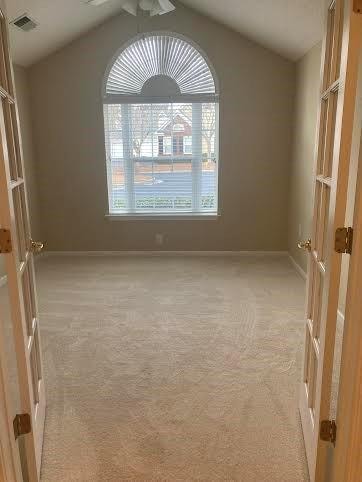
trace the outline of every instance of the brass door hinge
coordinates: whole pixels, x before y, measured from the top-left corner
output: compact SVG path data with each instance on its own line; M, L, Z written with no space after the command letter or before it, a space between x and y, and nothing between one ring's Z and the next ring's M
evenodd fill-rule
M352 253L353 233L353 229L350 227L347 228L343 227L344 228L339 228L336 230L335 237L335 251L338 253L345 253L350 254Z
M10 230L6 229L0 229L0 253L8 253L12 251L12 244Z
M358 14L362 13L362 0L353 0L353 11Z
M336 442L337 429L336 422L333 420L323 420L320 425L320 439L327 442L331 442L334 446Z
M31 433L31 419L29 414L27 413L23 413L25 414L17 414L14 419L13 422L14 432L15 438L16 440L19 436Z

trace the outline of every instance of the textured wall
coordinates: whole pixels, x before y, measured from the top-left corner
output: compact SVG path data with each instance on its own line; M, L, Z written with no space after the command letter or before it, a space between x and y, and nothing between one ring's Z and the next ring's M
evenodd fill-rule
M296 262L306 271L307 267L307 256L305 252L298 249L296 244L301 240L308 239L311 235L313 184L313 176L318 106L318 98L320 85L321 43L312 48L297 64L296 85L296 97L294 131L294 141L292 163L291 168L289 206L290 206L289 215L288 237L289 251Z
M37 150L38 174L45 241L51 250L119 250L156 249L155 233L165 233L165 243L162 249L181 250L282 250L287 248L288 191L295 84L295 65L273 53L247 40L238 34L180 5L174 13L150 19L141 19L138 28L135 17L120 14L29 69L35 142ZM193 39L205 51L215 68L219 78L221 91L220 112L220 197L221 217L216 221L126 221L108 222L104 216L108 209L107 196L101 88L104 73L109 61L122 44L137 34L137 28L143 31L162 30L178 32Z

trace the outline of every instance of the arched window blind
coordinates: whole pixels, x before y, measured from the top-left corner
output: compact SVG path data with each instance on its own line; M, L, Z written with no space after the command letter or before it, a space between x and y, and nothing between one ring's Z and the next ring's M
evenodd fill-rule
M195 48L183 39L164 35L154 35L141 38L130 45L121 53L112 66L107 80L106 89L106 94L141 94L146 81L155 76L167 76L175 81L181 94L194 94L215 93L214 79L204 58Z
M143 35L120 52L108 71L103 90L109 209L111 215L178 215L217 214L218 196L218 100L214 77L206 60L199 50L186 40L170 34Z

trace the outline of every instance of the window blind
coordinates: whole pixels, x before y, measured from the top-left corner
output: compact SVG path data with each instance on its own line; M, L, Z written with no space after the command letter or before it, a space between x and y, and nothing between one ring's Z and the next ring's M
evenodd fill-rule
M202 55L191 44L180 38L166 35L151 35L140 38L127 47L118 57L113 64L108 76L106 84L106 94L140 94L147 80L158 75L164 75L174 80L178 86L181 94L196 94L215 93L215 85L210 69Z
M217 141L218 103L191 103L105 104L104 109L109 197L109 212L115 214L129 214L205 213L217 213L217 180L218 176Z

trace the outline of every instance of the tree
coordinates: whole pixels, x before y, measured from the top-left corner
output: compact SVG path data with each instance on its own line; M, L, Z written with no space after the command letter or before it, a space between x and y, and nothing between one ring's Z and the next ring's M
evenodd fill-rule
M215 104L211 103L202 103L202 136L205 142L206 146L207 160L211 161L212 151L212 142L215 135L215 127L216 121L215 108ZM192 105L186 104L179 109L182 113L189 121L192 126Z
M133 153L136 157L140 157L141 153L142 145L152 132L153 122L151 105L147 104L142 104L138 105L132 105L131 107L132 145Z
M211 162L212 150L212 141L214 137L215 133L215 125L216 121L215 108L215 104L203 104L202 115L202 135L206 143L207 149L207 160Z

